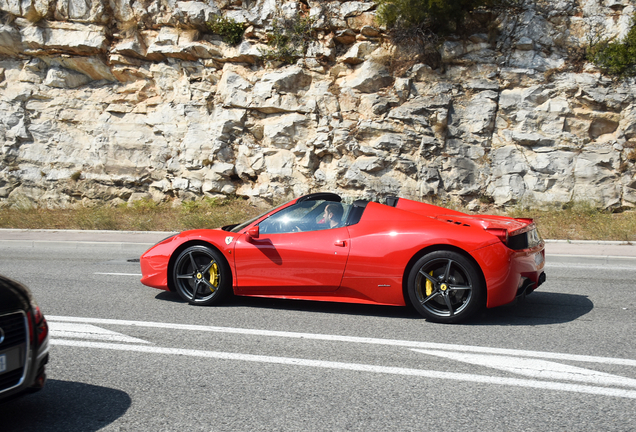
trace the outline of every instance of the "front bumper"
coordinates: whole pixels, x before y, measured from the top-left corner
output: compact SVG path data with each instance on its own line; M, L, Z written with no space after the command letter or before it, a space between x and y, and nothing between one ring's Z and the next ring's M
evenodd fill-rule
M28 393L36 392L42 389L46 382L46 370L45 366L49 360L49 341L48 326L44 318L41 323L35 328L35 332L31 332L27 325L27 332L28 336L24 343L26 347L24 354L24 362L20 368L0 376L0 401L4 401L13 399ZM33 335L37 335L34 340Z

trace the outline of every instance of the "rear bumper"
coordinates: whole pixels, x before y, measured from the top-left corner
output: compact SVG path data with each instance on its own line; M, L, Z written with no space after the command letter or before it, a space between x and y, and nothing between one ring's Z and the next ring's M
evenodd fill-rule
M508 304L518 297L529 294L545 281L546 277L544 272L545 260L544 242L533 248L518 251L507 248L503 243L497 243L473 252L473 256L478 262L483 271L487 286L487 301L486 306L490 308Z
M541 272L536 282L531 279L527 277L522 276L518 290L517 288L516 298L522 298L530 294L542 284L546 281L546 276L545 272Z

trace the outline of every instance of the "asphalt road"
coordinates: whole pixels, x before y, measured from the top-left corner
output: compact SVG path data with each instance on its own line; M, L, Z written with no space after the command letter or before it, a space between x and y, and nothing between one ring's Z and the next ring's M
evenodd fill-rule
M548 281L522 303L486 311L468 324L442 325L427 322L407 308L236 298L219 307L192 307L177 296L140 285L137 258L150 242L166 237L161 233L118 236L112 233L85 239L80 233L69 241L38 235L33 239L0 232L0 272L31 287L51 326L51 362L48 367L49 382L43 391L0 406L0 431L91 431L95 430L210 431L394 430L477 431L636 431L636 332L636 247L607 244L549 244L547 263Z

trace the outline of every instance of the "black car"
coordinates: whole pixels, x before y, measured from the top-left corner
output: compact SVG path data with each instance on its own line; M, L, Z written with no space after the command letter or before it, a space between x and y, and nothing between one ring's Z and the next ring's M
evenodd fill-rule
M28 289L19 283L4 277L0 275L0 402L28 392L40 390L46 382L45 365L48 361L49 341L49 335L48 326L44 317Z

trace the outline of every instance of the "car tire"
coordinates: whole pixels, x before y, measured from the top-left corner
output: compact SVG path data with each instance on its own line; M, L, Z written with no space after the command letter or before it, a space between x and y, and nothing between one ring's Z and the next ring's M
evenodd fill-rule
M481 275L476 264L461 254L451 251L435 251L422 256L411 269L408 280L408 294L413 307L423 316L431 321L443 323L456 323L468 319L484 306L485 300L485 288L483 284Z
M189 303L195 305L209 305L216 304L229 294L231 290L231 272L225 260L217 250L203 245L195 245L187 248L180 253L174 263L172 274L174 286L178 294Z

